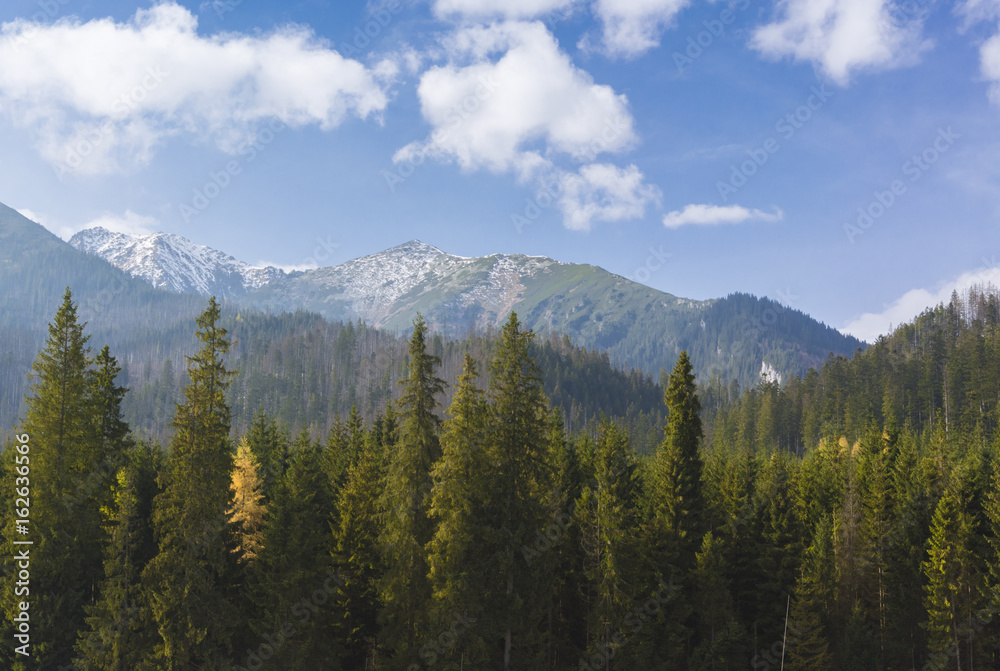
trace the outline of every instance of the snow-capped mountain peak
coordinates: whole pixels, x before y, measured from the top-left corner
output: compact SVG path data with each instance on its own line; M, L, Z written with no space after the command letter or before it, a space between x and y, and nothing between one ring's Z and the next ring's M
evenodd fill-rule
M271 266L255 267L217 250L197 244L178 235L162 233L141 235L113 232L101 227L94 227L78 232L68 242L77 249L98 256L135 277L143 279L155 286L179 293L196 293L226 298L242 295L285 276L284 271Z

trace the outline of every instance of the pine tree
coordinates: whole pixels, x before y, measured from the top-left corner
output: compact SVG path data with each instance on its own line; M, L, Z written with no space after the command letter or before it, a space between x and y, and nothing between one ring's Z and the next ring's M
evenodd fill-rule
M312 671L316 669L335 669L342 652L335 631L342 580L335 572L332 556L334 542L330 527L335 511L332 485L324 472L322 449L303 432L296 440L290 455L290 467L277 482L263 529L263 546L254 566L249 589L254 608L249 622L253 634L245 645L236 649L236 663L248 669L263 664L261 668L288 671Z
M245 566L252 564L260 552L263 544L263 529L267 506L262 502L263 496L262 490L263 484L259 473L260 469L256 459L250 449L248 441L244 438L238 444L230 488L232 492L232 500L227 513L238 543L234 549L240 563Z
M605 421L600 428L595 453L595 480L592 487L586 487L577 503L577 513L581 520L581 542L584 549L587 583L590 594L589 623L592 652L598 653L604 650L609 662L615 651L614 637L636 597L637 569L635 562L638 551L636 533L638 526L636 463L626 435L616 424Z
M474 359L466 353L462 373L459 378L443 429L441 458L432 469L433 483L430 517L436 524L434 536L428 546L428 565L433 594L432 621L441 626L458 614L472 623L449 650L422 649L421 658L427 663L436 663L441 658L460 659L471 668L489 664L493 634L483 612L486 605L481 597L483 588L493 577L484 541L492 536L482 493L491 474L486 448L488 437L488 408L483 391L475 385L480 372Z
M654 513L660 528L674 545L675 559L682 570L691 566L701 537L701 514L704 507L701 491L702 462L699 451L699 444L703 435L700 415L700 404L697 396L692 365L686 351L682 351L669 378L664 398L669 412L664 439L655 456L654 471Z
M692 570L701 535L703 502L701 478L703 466L699 450L702 431L699 402L688 352L682 351L669 377L665 395L668 417L664 438L653 458L647 478L646 506L649 510L644 531L648 584L678 584L689 596L673 600L660 614L656 623L641 641L643 665L658 664L672 667L681 665L691 632L691 616L690 585L683 585L682 580Z
M493 473L483 493L494 534L487 542L497 576L483 590L503 639L502 670L533 668L538 662L540 639L533 623L543 612L546 580L540 573L541 563L525 567L520 548L533 543L536 533L547 524L544 500L551 477L546 458L547 400L542 390L541 374L530 353L534 332L522 330L516 314L512 313L503 328L492 365L488 396L490 405L487 453Z
M126 456L127 463L117 474L112 505L107 509L110 537L105 549L104 576L98 602L88 609L88 628L77 643L78 659L75 664L80 668L109 671L135 671L152 668L146 665L144 659L157 638L149 606L141 587L141 572L156 553L156 545L150 520L154 498L158 492L156 477L163 460L159 448L143 443L130 448Z
M421 617L431 600L431 593L425 547L432 539L434 528L428 514L431 501L431 470L441 451L438 435L440 421L434 410L439 406L436 396L442 393L445 383L435 375L441 359L426 352L427 325L418 314L409 346L409 377L401 382L404 392L399 402L402 418L398 439L390 453L385 489L380 503L384 521L379 539L386 570L380 586L382 600L385 605L380 617L385 645L406 665L416 652L420 638L428 634L421 631Z
M378 540L380 531L379 499L383 490L385 473L384 456L370 438L364 441L357 461L349 470L346 483L341 491L338 506L339 523L336 533L334 563L344 582L338 597L337 606L339 620L335 625L345 650L342 662L347 669L364 668L376 653L377 615L381 606L378 585L384 571Z
M833 578L834 570L832 537L833 531L831 518L826 517L817 524L812 542L805 554L800 574L796 584L791 606L790 627L795 634L787 649L788 668L800 671L832 671L829 629L826 622L833 604L834 592Z
M693 591L698 613L697 636L699 640L692 654L692 668L707 671L721 671L740 667L745 662L746 656L740 647L743 631L736 619L729 585L725 573L726 569L723 544L710 532L704 536L701 548L696 557L696 563L693 573Z
M222 362L230 347L227 331L219 325L220 311L214 297L197 320L197 339L203 344L198 354L188 358L188 382L184 403L179 405L172 425L175 429L161 494L156 497L153 516L159 551L143 573L160 639L150 654L155 663L176 669L196 664L221 669L228 656L234 616L227 597L225 581L231 567L226 531L226 512L230 504L230 480L232 457L229 440L230 411L224 395L233 375Z
M31 583L31 668L56 668L70 665L76 638L85 625L85 607L92 602L102 576L101 543L104 536L99 506L106 498L103 488L109 478L102 464L94 414L95 407L92 362L83 326L79 321L69 288L48 330L48 338L32 367L34 377L27 401L27 411L18 433L29 436L31 505L27 536L20 536L10 515L4 529L9 576L18 572L10 558L25 547L9 545L12 540L30 540ZM18 611L13 589L5 591L3 601L8 624ZM15 669L26 668L23 655L15 655Z
M957 473L952 485L948 487L938 504L933 517L926 561L922 564L927 582L925 589L925 605L927 612L928 651L930 658L949 665L949 658L954 659L956 669L964 669L973 650L974 627L970 626L980 605L980 581L973 544L977 533L976 522L968 507L968 497L963 495L959 484L965 474Z
M270 418L261 408L254 416L245 438L252 454L259 465L260 476L262 481L262 491L265 503L273 497L277 485L288 466L289 458L289 438L274 419Z

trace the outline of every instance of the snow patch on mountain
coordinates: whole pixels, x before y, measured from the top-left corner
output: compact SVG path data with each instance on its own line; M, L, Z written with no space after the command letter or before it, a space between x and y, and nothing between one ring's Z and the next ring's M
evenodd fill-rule
M100 257L134 277L143 279L154 286L178 293L193 293L228 298L245 294L286 276L285 272L272 266L255 267L217 250L193 242L177 235L162 233L144 235L113 232L100 226L79 231L68 242L77 249Z

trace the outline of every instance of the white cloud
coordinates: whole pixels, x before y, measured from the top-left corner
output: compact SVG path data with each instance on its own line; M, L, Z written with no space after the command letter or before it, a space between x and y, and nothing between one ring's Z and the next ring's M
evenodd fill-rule
M538 17L555 11L567 9L574 5L578 0L435 0L433 4L434 13L440 17L459 16L483 19L495 18L512 19L528 19Z
M123 216L110 213L105 213L81 226L78 230L101 227L110 231L130 235L147 235L160 231L160 223L153 217L139 214L127 209Z
M581 160L591 160L600 153L621 151L631 146L636 139L626 97L606 85L596 84L588 73L575 67L543 23L508 22L459 30L446 41L451 63L430 68L422 75L418 90L423 116L435 129L428 140L409 144L396 155L399 161L419 154L456 162L464 169L486 168L496 172L505 172L526 163L537 163L529 148L541 143L549 153L563 154Z
M64 225L53 221L46 216L26 208L16 210L27 218L43 226L62 239L67 241L76 233L87 228L102 227L110 231L128 234L141 235L153 233L159 229L159 222L153 217L138 214L128 209L123 215L105 213L98 217L81 225L73 226Z
M863 314L853 319L839 330L871 343L875 342L880 335L887 335L896 327L911 321L926 309L948 302L954 291L962 292L975 285L989 284L1000 287L1000 266L984 264L983 268L965 273L933 290L921 288L911 290L883 308L881 312Z
M593 11L602 24L602 44L606 53L611 56L633 57L658 46L660 35L665 28L671 24L678 13L690 4L690 0L595 0ZM584 38L580 45L583 49L588 47L588 38Z
M788 56L817 64L824 73L840 85L846 85L855 71L866 69L887 69L915 63L921 52L931 45L922 38L922 13L905 11L909 5L896 7L891 0L779 0L779 20L756 29L752 42L753 46L767 56L777 58Z
M593 222L610 222L642 217L648 204L660 201L660 191L656 187L645 184L643 174L635 165L623 169L610 164L590 164L582 167L578 173L566 173L562 175L560 203L566 227L575 230L589 230Z
M775 213L770 213L757 209L749 209L740 205L720 206L705 204L689 204L682 210L671 211L664 216L663 225L667 228L676 228L686 225L702 225L735 224L753 220L768 221L779 221L783 219L784 213L780 208L775 208Z
M425 70L417 89L424 119L434 128L428 139L408 144L396 153L393 161L418 163L428 158L455 163L465 171L485 169L498 174L513 173L522 182L546 180L559 184L563 191L559 199L568 227L587 230L591 221L608 221L642 215L642 208L658 191L642 183L642 173L633 166L623 169L594 162L600 155L627 150L637 142L627 99L606 85L597 84L588 73L576 67L541 22L506 22L458 29L443 42L448 63ZM576 173L559 167L559 160L584 164Z
M223 34L205 37L196 33L197 19L189 10L171 1L138 12L125 24L103 19L83 23L71 18L48 25L18 20L0 25L0 106L18 125L34 132L43 157L83 173L102 173L146 163L159 143L177 133L190 133L213 142L226 151L233 151L255 126L274 118L293 126L315 124L327 131L349 117L377 117L388 104L387 87L397 72L388 61L369 68L330 49L305 28L289 26L264 35Z

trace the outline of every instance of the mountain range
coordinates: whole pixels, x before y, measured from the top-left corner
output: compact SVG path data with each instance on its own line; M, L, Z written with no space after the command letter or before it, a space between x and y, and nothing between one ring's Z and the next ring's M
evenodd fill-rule
M387 363L369 376L378 392L364 401L369 409L392 393L402 354L398 338L406 335L419 312L446 343L469 337L489 337L512 310L547 342L556 337L603 356L611 365L636 368L656 378L663 368L669 371L682 348L690 353L698 379L756 385L764 373L777 380L820 366L831 353L849 355L864 344L773 300L739 293L713 300L691 300L647 287L595 266L511 253L463 258L416 240L334 266L288 273L273 267L259 268L172 234L128 235L100 229L84 230L67 243L9 207L0 206L0 323L0 423L11 426L26 392L25 379L66 287L71 287L95 347L108 343L124 365L127 385L138 391L169 377L171 383L156 392L159 406L168 415L184 370L184 355L192 354L194 320L209 294L220 296L243 341L238 348L247 413L258 390L267 389L272 401L282 396L278 385L293 358L307 376L340 375L330 337L360 347L357 337L319 324L363 324L372 343L393 343L385 353L370 355ZM323 408L350 407L351 390L343 395L307 403L321 403L310 417L323 416ZM163 378L168 359L174 371Z
M278 313L303 309L336 321L357 321L405 334L419 312L436 332L455 337L495 329L515 310L525 325L539 332L565 334L581 346L606 352L614 361L655 373L670 366L681 348L690 351L700 376L713 375L754 385L763 372L778 380L820 365L830 353L849 354L864 344L774 301L741 294L710 300L691 300L654 289L592 265L559 262L550 258L515 254L494 254L482 257L461 257L416 240L334 266L289 274L273 267L258 268L174 234L126 235L92 227L73 236L70 244L158 287L175 292L222 296L242 306Z

